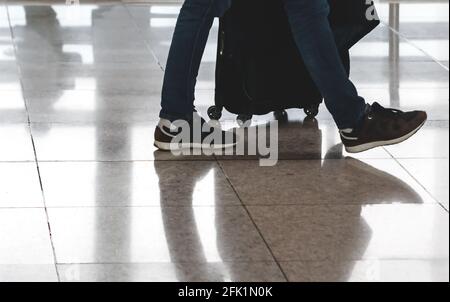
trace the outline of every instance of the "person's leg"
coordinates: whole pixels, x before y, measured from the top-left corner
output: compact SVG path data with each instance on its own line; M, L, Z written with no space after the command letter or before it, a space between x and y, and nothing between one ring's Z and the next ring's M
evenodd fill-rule
M427 119L427 114L423 111L404 112L383 107L377 103L368 106L363 98L359 96L355 87L350 80L339 55L338 48L328 18L330 10L327 0L284 0L287 13L295 40L299 50L312 77L324 98L327 107L331 113L340 131L342 142L348 152L360 152L376 147L399 143L414 135L424 124Z
M231 131L223 131L219 128L212 127L195 112L194 104L196 79L211 27L216 16L221 16L230 6L232 0L186 0L183 5L178 18L172 42L166 67L162 92L160 120L155 130L155 146L162 150L176 150L184 148L224 148L234 146L237 141L237 136Z
M339 129L353 128L357 127L362 120L364 115L366 104L364 99L358 95L356 88L349 79L346 71L342 63L328 18L329 12L328 0L285 0L285 6L296 44L309 71L324 98L326 106L331 113Z
M162 97L160 117L172 121L179 119L185 119L192 118L195 85L200 63L207 41L210 29L213 23L215 12L215 0L186 0L183 5L178 18L170 49L166 67L162 92Z

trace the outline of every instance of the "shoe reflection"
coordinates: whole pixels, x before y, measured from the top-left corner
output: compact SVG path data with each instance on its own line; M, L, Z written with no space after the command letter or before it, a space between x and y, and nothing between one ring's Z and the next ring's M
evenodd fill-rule
M327 216L307 217L316 224L329 227L315 227L311 229L317 233L309 233L301 229L290 230L296 233L294 238L282 233L273 235L279 238L301 240L302 250L296 257L303 257L306 249L308 254L319 255L336 280L350 280L354 271L355 261L348 261L362 259L370 243L372 235L371 225L362 216L364 206L376 203L422 203L421 197L404 181L386 172L354 158L342 158L342 145L338 144L329 149L322 160L312 160L307 173L312 176L303 178L300 187L311 188L304 196L299 196L298 188L288 179L289 175L282 176L269 188L262 186L262 179L270 177L275 180L277 176L284 175L283 165L268 168L257 167L257 161L252 160L234 161L236 167L242 162L242 172L247 187L251 187L252 200L267 201L267 196L292 196L287 204L306 205L318 205L344 198L348 204L352 204L352 210L348 212L341 212L350 217L338 217L346 224L350 221L351 227L330 226L334 221L325 220ZM198 203L197 198L204 198L195 193L198 187L218 185L215 181L204 181L211 174L212 166L202 165L192 170L192 174L176 176L176 162L172 162L172 168L168 170L166 165L157 159L160 151L156 151L154 165L160 184L161 212L171 260L180 263L185 262L186 248L197 254L199 275L205 274L213 280L241 280L239 275L224 260L231 250L237 248L241 241L235 241L228 234L228 226L223 220L223 213L217 206L199 216L196 207L187 206L180 221L179 230L173 230L173 219L180 219L173 216L173 211L164 205L171 202L172 191L177 189L191 204ZM301 123L288 123L283 127L295 128L303 132L303 136L297 133L297 149L307 146L309 151L306 155L317 159L321 158L322 144L322 133L315 120L307 120ZM177 280L190 280L190 271L184 270L183 265L177 265ZM221 264L212 269L208 264L209 259ZM281 205L283 200L274 200L269 205ZM239 197L245 204L248 191ZM289 219L299 220L303 217L293 217L291 212ZM260 276L254 276L250 281L258 281ZM332 240L323 240L331 235L335 238ZM243 184L237 186L238 195ZM310 215L318 214L315 210ZM328 234L331 227L333 234ZM165 180L171 178L170 184ZM309 213L308 206L304 210ZM268 235L262 232L263 237Z
M154 161L154 167L159 180L161 212L171 262L177 264L175 273L177 281L190 281L193 277L192 267L181 265L195 259L196 267L195 276L202 276L203 280L230 281L230 273L227 266L223 261L222 254L228 254L227 249L233 248L233 243L223 241L230 237L225 234L224 224L221 220L221 213L215 206L195 207L191 205L201 203L203 198L208 200L215 199L215 194L220 193L215 191L218 186L215 175L215 164L199 164L192 168L190 175L177 173L176 164L168 166L162 161ZM188 205L181 211L174 211L173 205L175 196L184 196L188 201L182 203ZM174 219L177 219L178 227L174 229Z

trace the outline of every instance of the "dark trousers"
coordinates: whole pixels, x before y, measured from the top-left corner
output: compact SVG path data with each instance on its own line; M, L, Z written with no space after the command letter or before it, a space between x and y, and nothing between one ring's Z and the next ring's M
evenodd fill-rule
M324 98L325 104L332 115L338 127L342 129L355 127L363 117L365 108L365 100L359 96L355 87L348 77L340 58L333 33L328 20L329 8L327 0L284 0L285 6L296 44L313 79ZM211 26L216 16L221 16L231 4L231 0L186 0L183 5L178 18L167 62L162 93L162 99L160 117L172 120L190 118L194 109L194 99L196 80Z

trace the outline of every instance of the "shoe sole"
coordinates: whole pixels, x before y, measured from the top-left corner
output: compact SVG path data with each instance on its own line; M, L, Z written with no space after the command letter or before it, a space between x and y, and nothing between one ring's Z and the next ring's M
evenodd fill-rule
M167 143L156 141L155 140L154 145L154 146L160 150L165 151L177 151L189 149L200 149L217 150L230 148L236 146L237 143L227 144L223 144L213 145L197 143L184 143L180 144L174 143Z
M346 151L349 153L358 153L366 151L377 147L393 145L400 143L407 140L408 139L418 132L423 126L425 124L426 120L422 123L418 127L407 134L399 138L391 140L385 141L377 141L360 145L351 147L345 147Z

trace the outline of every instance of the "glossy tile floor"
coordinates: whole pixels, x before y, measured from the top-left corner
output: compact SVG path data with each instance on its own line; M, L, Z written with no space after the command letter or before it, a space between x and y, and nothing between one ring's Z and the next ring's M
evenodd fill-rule
M351 157L343 151L330 116L323 106L317 122L307 121L300 110L289 110L289 122L280 126L280 162L274 167L260 167L255 157L177 157L155 151L151 141L159 107L160 88L171 35L179 8L179 4L150 3L130 4L125 1L85 1L83 6L65 6L63 1L48 1L45 5L34 1L0 1L0 281L377 281L449 281L449 58L448 1L382 1L378 6L383 24L352 50L352 77L366 99L402 109L422 108L428 111L430 120L419 134L401 145L378 149ZM216 24L205 54L198 85L197 104L203 115L213 100ZM257 118L256 123L272 120L272 114ZM230 113L223 118L235 118Z

